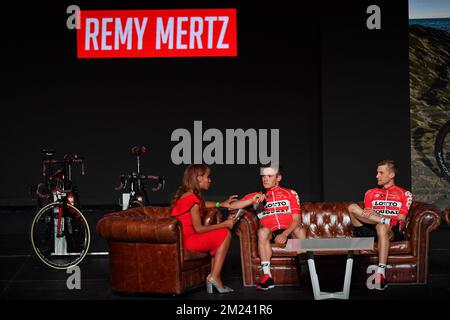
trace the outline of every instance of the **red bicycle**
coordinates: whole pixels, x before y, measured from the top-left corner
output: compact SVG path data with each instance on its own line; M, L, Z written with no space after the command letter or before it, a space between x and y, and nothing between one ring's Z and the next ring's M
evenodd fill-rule
M78 192L72 181L72 166L81 164L81 172L84 176L84 161L76 155L66 155L63 159L57 160L53 159L54 150L42 150L45 157L42 162L43 168L43 175L47 180L37 186L36 191L38 202L38 211L33 220L31 228L31 240L34 251L40 260L47 265L56 269L66 269L80 263L87 254L90 243L90 232L88 223L78 206L80 206Z
M450 130L450 119L441 127L436 138L435 145L435 157L438 165L444 177L450 182L450 135L448 134Z

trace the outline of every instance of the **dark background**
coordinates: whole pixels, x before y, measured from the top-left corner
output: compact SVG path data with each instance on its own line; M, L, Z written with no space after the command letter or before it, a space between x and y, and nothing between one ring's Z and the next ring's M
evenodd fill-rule
M146 145L149 151L142 162L144 173L166 175L167 190L152 195L152 203L166 203L179 184L184 167L172 164L169 153L176 143L170 141L171 133L178 128L187 128L193 136L193 120L203 120L203 130L210 128L226 129L251 128L280 129L280 159L285 171L283 184L298 191L303 201L361 200L366 189L374 186L376 161L383 158L394 158L402 170L397 184L410 189L410 168L408 78L408 26L407 1L377 1L382 11L382 30L366 29L366 8L373 3L368 1L347 1L339 4L326 1L296 5L287 1L268 4L250 4L243 1L138 1L128 2L64 1L59 3L42 2L32 5L14 4L1 12L3 86L0 101L2 107L1 142L1 170L0 205L29 205L34 204L27 188L41 180L41 148L54 148L61 157L66 153L76 153L86 158L86 177L75 176L83 204L116 204L119 194L114 188L118 183L118 174L133 171L135 163L129 149L135 145ZM76 59L76 31L66 29L66 7L74 3L84 9L152 9L237 7L238 27L238 57L118 59ZM213 185L207 197L222 198L230 194L244 195L260 188L259 165L236 165L213 165Z

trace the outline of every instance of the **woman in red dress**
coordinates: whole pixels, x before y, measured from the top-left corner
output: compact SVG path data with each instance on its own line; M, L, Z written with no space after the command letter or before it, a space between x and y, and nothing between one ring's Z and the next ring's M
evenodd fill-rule
M200 192L209 189L211 182L210 173L210 169L207 165L199 164L189 165L186 169L185 168L182 184L177 191L172 202L173 207L172 212L172 216L178 218L182 224L184 247L189 250L204 252L208 252L212 255L211 272L206 279L207 291L212 294L214 288L220 293L232 292L234 290L223 285L221 278L221 272L223 264L231 242L231 235L229 231L233 226L236 221L234 215L229 215L228 219L222 223L209 225L203 225L202 220L205 208L222 207L232 209L239 209L263 200L262 196L256 194L252 199L246 200L236 200L236 196L232 196L223 202L218 202L204 201Z

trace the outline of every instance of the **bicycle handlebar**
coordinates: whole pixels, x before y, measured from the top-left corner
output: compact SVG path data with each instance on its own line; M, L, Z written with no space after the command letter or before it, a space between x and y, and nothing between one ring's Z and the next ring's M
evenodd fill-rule
M126 175L120 175L120 185L114 189L117 190L122 190L126 188L129 182L140 180L156 180L158 181L158 185L150 190L155 191L157 191L163 189L164 189L165 184L165 180L164 176L142 175L138 175L134 173Z
M70 193L72 192L72 188L68 189L62 189L57 186L59 185L56 185L55 188L58 192L63 193Z
M146 152L146 147L144 146L136 146L131 149L131 153L136 156L141 156L145 154Z
M158 185L150 190L154 191L158 191L162 189L164 189L165 185L165 180L164 176L146 176L144 180L156 180L158 181Z
M44 177L45 176L47 175L46 170L47 166L55 165L60 164L70 164L68 165L75 164L81 164L81 174L85 176L85 168L84 159L80 158L79 159L77 155L66 155L63 160L59 159L57 160L51 159L47 159L42 161L43 169L42 173ZM56 172L53 176L57 176L57 175L62 173L64 170L61 169Z
M45 190L46 186L44 183L39 183L36 188L35 191L36 196L37 196L42 199L46 199L50 197L51 195L51 193L50 192L46 193L42 193L41 191Z
M116 190L122 190L126 188L128 181L129 180L125 178L125 175L120 175L120 184L119 186L114 188Z

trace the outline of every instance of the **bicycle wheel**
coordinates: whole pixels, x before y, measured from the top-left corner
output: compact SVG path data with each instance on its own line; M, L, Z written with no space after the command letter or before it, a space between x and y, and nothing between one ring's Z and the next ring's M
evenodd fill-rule
M53 202L40 209L34 218L31 228L31 238L33 249L40 260L50 267L57 269L66 269L79 263L83 260L88 251L90 243L90 232L88 223L82 213L73 205L60 202Z
M450 129L450 121L446 121L448 122L440 129L436 138L435 145L435 155L437 163L441 171L446 179L450 182L450 135L448 134Z

